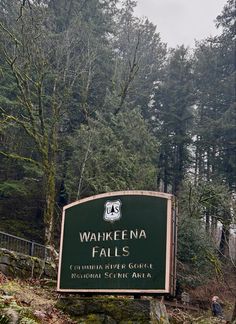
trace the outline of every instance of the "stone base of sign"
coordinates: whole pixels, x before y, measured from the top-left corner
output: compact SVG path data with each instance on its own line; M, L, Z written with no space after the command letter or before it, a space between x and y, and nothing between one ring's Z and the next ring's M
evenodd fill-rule
M118 298L106 296L102 297L90 297L84 298L73 295L65 295L60 298L56 306L64 312L68 314L79 323L90 323L123 324L154 324L161 323L165 324L169 323L165 305L160 300L154 299L134 299L126 297L122 298Z

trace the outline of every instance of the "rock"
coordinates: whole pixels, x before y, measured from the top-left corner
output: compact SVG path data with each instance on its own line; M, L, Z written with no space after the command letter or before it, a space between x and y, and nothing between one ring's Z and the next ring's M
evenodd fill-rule
M48 261L46 262L40 259L22 254L13 252L5 249L0 249L0 272L5 276L13 278L27 279L34 278L50 278L55 279L57 275L56 266L55 264Z
M6 320L6 323L13 324L17 324L19 320L19 315L15 310L11 308L6 308L8 309L4 309L3 312L4 314L2 315L5 315L8 320L7 322ZM0 318L1 320L1 316ZM4 321L3 322L4 324Z
M36 310L35 312L34 310L34 315L39 319L45 319L47 317L46 313L42 311Z
M151 324L157 323L161 322L159 323L165 324L169 324L168 314L165 306L161 301L153 299L155 300L151 300L150 304L151 306Z
M61 298L56 305L56 307L62 310L66 313L70 315L78 321L78 323L98 323L115 324L117 323L122 324L133 323L137 324L150 323L150 300L142 300L111 298L106 297L96 298L79 298L75 296L66 296Z

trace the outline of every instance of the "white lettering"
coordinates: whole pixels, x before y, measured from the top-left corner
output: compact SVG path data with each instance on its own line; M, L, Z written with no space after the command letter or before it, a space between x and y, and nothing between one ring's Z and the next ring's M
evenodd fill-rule
M98 253L99 246L98 248L98 246L94 246L92 249L92 258L94 258L96 253Z
M128 231L127 230L123 230L122 233L121 239L123 240L127 240L128 238Z
M112 232L105 232L106 236L105 234L105 240L108 241L108 240L112 240ZM104 240L103 239L103 241L104 241Z
M79 233L80 237L80 241L83 242L85 241L88 242L90 236L90 232L85 232L81 233L82 232Z
M138 279L142 279L151 278L152 277L150 273L143 273L133 272L132 277L133 278Z
M146 233L144 229L136 229L134 230L118 230L111 232L79 232L79 238L82 243L84 242L88 242L95 241L93 242L106 241L110 241L139 239L146 239L147 237Z
M105 272L104 274L104 278L107 279L128 279L128 277L129 273L115 273Z
M120 240L120 236L119 238L120 234L120 230L116 230L115 232L114 230L114 240Z
M72 273L71 275L71 279L101 279L101 273L94 273L96 274L88 273L83 274L77 273Z
M92 249L92 258L96 257L96 256L101 258L104 257L122 257L120 256L126 257L130 255L129 248L128 246L125 246L121 248L117 247L112 248L110 247L106 248L97 246L94 246Z
M90 239L90 241L97 241L96 233L92 233Z
M138 264L133 263L129 263L128 267L130 268L128 269L150 269L154 268L152 266L152 264L140 263L141 264L137 263Z
M134 239L132 238L137 239L138 239L138 233L137 228L135 231L131 230L130 233L130 239Z
M146 236L146 232L143 230L141 230L139 237L140 240L142 238L146 239L147 237Z

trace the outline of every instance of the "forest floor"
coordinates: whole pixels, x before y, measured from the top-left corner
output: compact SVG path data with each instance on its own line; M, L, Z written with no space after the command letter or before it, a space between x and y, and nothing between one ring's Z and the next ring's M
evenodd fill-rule
M69 324L80 323L75 321L66 314L59 310L56 305L60 296L56 291L55 286L55 281L45 280L29 280L25 281L9 279L0 273L0 324L10 323L6 319L11 317L12 323L33 324L39 323L44 324ZM233 273L229 273L227 285L224 281L214 278L210 285L205 285L189 292L192 299L191 305L200 306L199 311L189 311L185 309L167 307L168 312L170 319L170 323L186 323L184 324L197 323L207 324L216 323L227 323L215 320L211 317L210 306L210 299L212 295L219 295L223 304L226 316L227 318L232 314L234 301L233 294L236 290L236 284ZM100 323L90 322L96 324Z
M55 290L55 282L53 282L42 280L29 280L25 281L16 279L15 280L7 278L2 274L0 272L0 323L5 324L3 317L10 318L13 323L32 324L40 323L43 324L63 324L76 323L65 314L58 310L55 306L58 299L58 295ZM9 323L6 319L6 324Z
M236 300L236 271L235 267L231 265L231 266L227 265L222 268L221 272L216 273L215 277L212 278L210 282L204 283L196 288L189 291L194 304L198 304L201 309L205 309L210 311L211 307L211 300L213 296L218 296L223 309L225 319L230 322L233 314L234 307Z

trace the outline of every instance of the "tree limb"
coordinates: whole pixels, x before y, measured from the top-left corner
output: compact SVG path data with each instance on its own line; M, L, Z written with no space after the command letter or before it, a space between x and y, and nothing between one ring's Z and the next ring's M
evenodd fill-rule
M0 150L0 154L8 158L14 159L22 161L31 163L40 167L42 167L42 164L39 162L33 159L18 155L19 154L12 153L8 153L1 151Z

